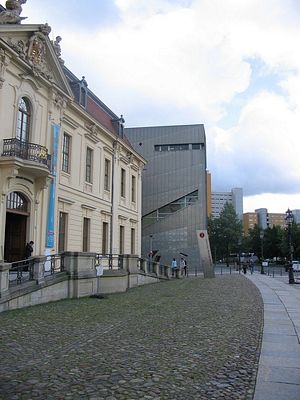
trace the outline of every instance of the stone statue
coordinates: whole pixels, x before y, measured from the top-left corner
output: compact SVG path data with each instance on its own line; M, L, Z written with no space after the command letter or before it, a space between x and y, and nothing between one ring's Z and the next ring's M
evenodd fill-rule
M22 4L25 4L27 0L7 0L6 3L6 10L2 11L0 14L0 24L20 24L22 20L26 18L27 17L20 17L20 15L22 11Z
M53 44L54 50L56 54L60 59L61 56L61 47L59 43L61 42L62 38L59 36L57 36L55 40L54 42L53 40Z

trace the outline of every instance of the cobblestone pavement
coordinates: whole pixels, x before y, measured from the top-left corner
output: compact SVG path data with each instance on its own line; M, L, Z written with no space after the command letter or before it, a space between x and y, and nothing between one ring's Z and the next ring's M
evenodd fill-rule
M176 399L192 400L197 399L214 400L252 399L259 355L263 316L263 305L258 289L248 280L241 276L227 276L206 280L200 277L170 281L132 289L126 293L110 295L105 299L93 299L67 300L0 314L0 399L87 399L91 400Z

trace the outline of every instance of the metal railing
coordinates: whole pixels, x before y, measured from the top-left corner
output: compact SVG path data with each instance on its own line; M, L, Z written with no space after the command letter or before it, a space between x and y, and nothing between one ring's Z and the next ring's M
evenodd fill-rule
M33 273L33 269L34 265L32 261L27 259L26 260L22 260L15 262L12 263L9 272L9 287L22 284L29 281L33 281L34 280Z
M44 265L44 276L48 276L56 274L64 271L64 259L60 254L57 254L53 255L45 256L45 259L41 261Z
M37 144L31 143L15 138L8 139L3 139L3 149L2 156L18 157L22 159L39 163L44 165L50 168L51 162L51 157L48 153L48 149L44 146Z
M9 287L22 284L26 282L38 280L39 278L44 277L50 276L64 271L64 259L58 254L54 254L56 255L52 255L41 257L34 257L24 260L13 262L9 271Z
M95 261L95 265L100 265L104 268L102 269L111 270L123 270L124 266L124 260L123 255L115 254L96 254Z
M252 271L248 265L246 271L247 274L256 273L264 274L268 276L275 277L288 277L288 271L287 266L281 265L272 264L263 267L259 264L254 264ZM231 265L227 266L224 264L216 264L214 268L215 273L220 275L227 274L243 274L243 265L237 266L239 265ZM296 281L300 281L300 271L294 271L294 277Z

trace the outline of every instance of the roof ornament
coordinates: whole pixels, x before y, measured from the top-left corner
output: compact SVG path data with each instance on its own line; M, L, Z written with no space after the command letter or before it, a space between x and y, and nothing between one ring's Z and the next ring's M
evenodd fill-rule
M22 11L22 4L25 4L27 0L7 0L6 3L6 10L2 11L0 14L0 24L20 24L23 19L28 18L26 17L20 17L20 15Z
M56 37L55 41L52 41L52 43L55 53L57 56L60 62L60 63L64 64L64 60L61 57L61 48L60 43L62 39L60 36L56 36Z

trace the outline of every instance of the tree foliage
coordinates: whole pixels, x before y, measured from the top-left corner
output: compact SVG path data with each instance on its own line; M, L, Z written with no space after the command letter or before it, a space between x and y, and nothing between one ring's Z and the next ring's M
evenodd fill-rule
M214 259L221 259L228 258L232 252L238 252L239 248L241 244L243 227L241 222L236 213L232 204L226 203L221 213L219 218L209 218L208 225L208 230L210 241L210 243Z
M280 226L274 226L270 228L263 230L256 225L253 229L249 230L247 238L247 242L249 250L247 251L252 252L261 258L275 258L289 257L290 250L289 239L289 231L288 227L284 228ZM294 258L300 259L300 226L293 222L291 226L291 243L293 247L294 253Z

